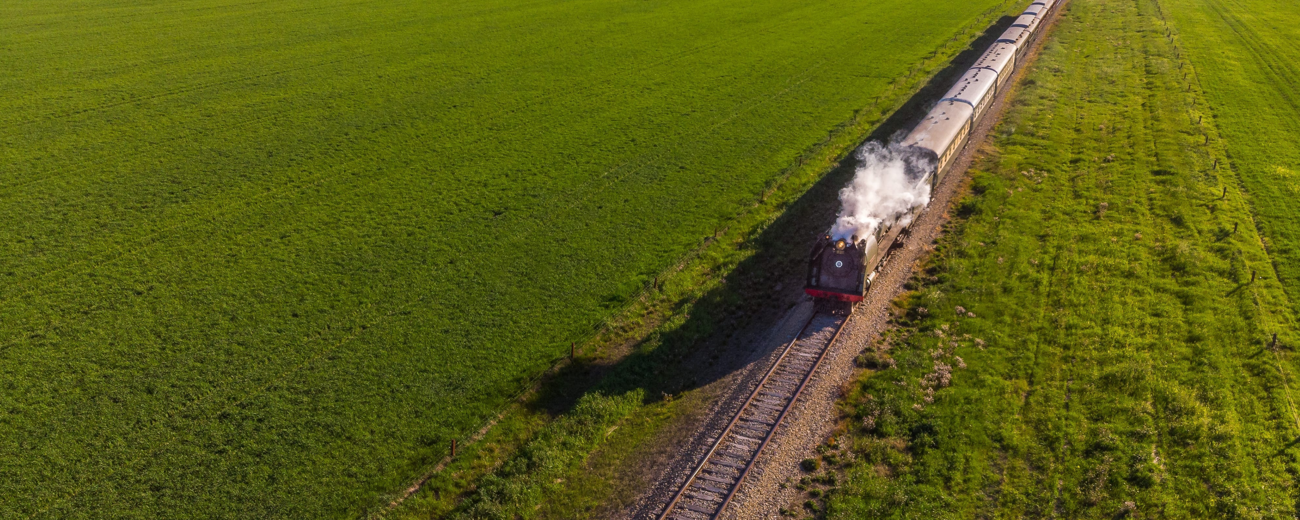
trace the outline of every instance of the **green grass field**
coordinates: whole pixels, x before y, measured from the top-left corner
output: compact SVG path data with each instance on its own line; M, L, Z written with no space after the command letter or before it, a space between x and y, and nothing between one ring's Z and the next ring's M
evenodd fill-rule
M0 9L0 235L0 454L0 518L356 517L385 503L445 452L447 440L469 434L663 270L779 181L784 170L860 111L888 112L902 95L891 87L998 2L692 2L306 2L19 0Z
M807 505L830 518L1294 518L1300 505L1300 420L1294 303L1276 274L1265 236L1289 225L1266 211L1253 183L1270 182L1236 132L1251 132L1229 116L1222 119L1222 135L1205 101L1234 97L1205 78L1190 87L1182 74L1192 68L1178 46L1205 33L1170 30L1162 18L1184 3L1143 0L1074 0L973 169L970 190L952 209L949 230L897 303L897 327L859 358L869 369L845 400L845 432L821 451L838 469L801 484L825 495ZM1228 165L1243 161L1239 178Z
M1224 1L1220 0L1163 0L1161 4L1179 50L1195 68L1187 77L1203 89L1217 125L1227 142L1231 164L1249 195L1275 267L1293 301L1300 301L1300 177L1300 78L1300 11L1291 3L1261 0Z

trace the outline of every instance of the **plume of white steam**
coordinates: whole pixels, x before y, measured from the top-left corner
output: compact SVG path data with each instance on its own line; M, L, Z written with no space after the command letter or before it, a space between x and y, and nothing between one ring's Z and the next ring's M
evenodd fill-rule
M860 162L852 182L840 191L839 196L842 206L831 232L833 239L848 238L854 235L872 240L878 227L899 221L906 226L911 217L910 210L928 203L930 199L930 187L928 182L921 182L922 174L932 168L931 161L896 145L885 146L873 141L862 147L857 153Z

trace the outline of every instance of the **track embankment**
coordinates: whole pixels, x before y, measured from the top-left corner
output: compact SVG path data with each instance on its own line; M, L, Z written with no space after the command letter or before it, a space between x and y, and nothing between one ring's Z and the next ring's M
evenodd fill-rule
M680 485L678 491L666 506L659 518L682 520L713 519L723 515L738 490L743 486L753 467L785 418L799 402L799 398L847 321L847 315L819 311L810 317L794 340L790 341L747 399L713 443L712 447L695 469Z

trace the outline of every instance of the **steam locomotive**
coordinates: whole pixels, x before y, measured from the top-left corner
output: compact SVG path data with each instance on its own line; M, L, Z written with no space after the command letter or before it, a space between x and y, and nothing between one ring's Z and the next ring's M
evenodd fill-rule
M960 78L900 144L909 152L922 155L925 160L916 163L930 165L926 170L917 174L917 182L929 183L932 191L947 173L952 161L966 145L971 132L988 114L988 109L1001 91L1006 89L1037 37L1063 0L1035 0ZM810 256L805 292L815 298L848 302L861 302L870 286L880 261L897 238L924 208L915 208L913 213L878 226L873 237L834 237L829 231L816 242Z

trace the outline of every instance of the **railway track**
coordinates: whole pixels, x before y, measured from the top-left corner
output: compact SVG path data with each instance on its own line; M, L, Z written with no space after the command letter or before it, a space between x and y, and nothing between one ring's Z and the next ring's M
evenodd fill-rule
M815 312L796 337L787 345L757 386L659 516L659 520L695 520L719 518L745 480L759 456L799 397L848 320L848 313Z
M722 516L757 460L814 374L847 321L848 316L816 312L803 327L795 340L791 341L705 455L658 516L658 520L714 520ZM966 143L962 144L956 158L948 164L949 172L963 173L969 165L977 147L971 144L982 142L999 118L1011 88L999 88L988 113L995 115L973 123ZM897 254L908 262L918 257L917 250L904 254L905 243L914 230L910 226L882 239L891 247L875 269L880 273ZM1022 61L1033 61L1048 33L1040 29L1028 40L1029 50L1016 60L1012 80L1018 83L1025 70ZM1059 10L1069 0L1056 0L1055 5L1040 22L1042 27L1049 27L1060 17ZM939 223L932 218L922 234L925 241L934 238ZM938 207L946 207L955 181L949 181L945 192L940 192ZM897 291L902 282L895 280L891 290ZM904 276L911 271L904 267Z

